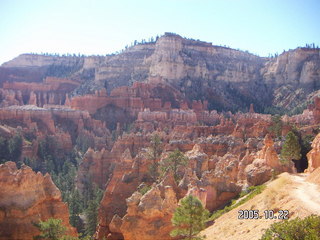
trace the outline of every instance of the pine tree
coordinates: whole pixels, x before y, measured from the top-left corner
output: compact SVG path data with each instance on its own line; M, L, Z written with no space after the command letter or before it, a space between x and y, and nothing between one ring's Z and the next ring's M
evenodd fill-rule
M17 163L18 163L20 157L22 152L22 141L23 143L22 137L19 132L15 136L8 141L8 147L11 158L11 160Z
M89 201L88 207L86 210L87 225L86 226L85 234L91 236L95 233L97 224L98 210L98 203L94 200L90 200L92 201Z
M151 144L147 152L147 158L152 161L152 163L149 167L149 172L154 181L155 180L159 177L158 168L159 166L158 161L162 152L161 143L162 143L160 138L159 135L155 134L151 137Z
M0 136L0 164L1 164L5 162L10 160L10 153L8 147L8 143L6 139Z
M170 153L167 158L164 159L162 163L162 172L164 173L169 170L172 170L174 177L176 181L179 179L178 171L180 166L186 166L188 163L189 158L185 157L183 153L177 149L176 150Z
M193 240L200 240L204 238L201 236L196 236L199 232L205 228L205 223L207 222L209 215L209 211L204 208L200 200L193 196L190 195L183 198L180 202L180 206L176 209L172 219L171 218L172 224L177 228L172 231L170 235L173 237L180 236L184 239Z
M40 230L41 234L39 235L34 237L34 239L56 240L60 240L64 235L67 229L63 224L62 226L62 221L61 219L57 219L51 218L46 221L40 221L39 223L33 224Z
M298 138L291 130L287 135L284 143L281 150L280 158L282 162L286 163L292 160L300 160L301 156L301 147L299 143Z
M80 194L78 190L75 189L70 195L69 205L70 217L70 224L75 227L77 228L77 229L79 233L82 229L82 222L79 216L83 209L82 203L82 199Z
M85 234L91 236L95 233L97 224L98 216L98 210L99 204L103 196L103 191L97 187L94 186L93 195L93 199L88 202L88 206L85 212L87 223L85 229Z

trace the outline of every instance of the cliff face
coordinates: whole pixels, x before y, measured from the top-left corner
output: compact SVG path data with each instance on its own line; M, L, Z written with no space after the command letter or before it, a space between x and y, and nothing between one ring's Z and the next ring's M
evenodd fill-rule
M73 95L82 95L88 93L93 93L96 89L106 88L108 93L119 86L128 86L135 82L166 83L182 93L190 100L207 100L209 109L226 110L240 110L248 109L250 103L255 103L256 111L262 111L265 107L273 105L291 109L307 100L307 95L320 88L319 84L320 68L319 49L299 48L285 52L277 57L271 58L263 58L244 52L224 47L214 46L210 43L186 39L174 34L166 34L153 43L141 44L129 48L119 54L102 57L61 57L24 54L2 65L0 69L0 83L22 81L34 81L41 82L46 76L66 77L82 85L74 85L73 89L68 89L68 93L73 91ZM9 89L15 85L6 84Z
M265 65L261 72L266 83L273 82L278 85L287 84L319 84L315 82L319 74L319 49L298 48L298 49L285 52L278 57L270 59Z
M251 80L255 80L259 78L259 73L257 70L261 67L265 60L247 53L231 49L215 46L209 43L199 41L184 39L177 35L166 35L157 40L155 51L151 58L151 65L150 72L151 76L159 76L167 80L174 85L179 86L182 79L189 78L184 87L190 87L190 80L195 79L201 79L207 82L202 84L207 85L214 81L237 82L247 82Z
M0 165L0 240L15 239L33 239L33 236L38 235L39 231L37 229L32 223L36 223L41 220L44 221L50 218L55 218L62 219L63 223L68 229L68 234L72 235L76 235L75 229L70 226L69 221L68 207L61 199L61 193L52 181L50 175L43 176L42 174L33 172L31 168L24 166L18 170L14 162L8 162Z
M319 89L320 64L319 49L297 48L299 49L292 50L285 52L278 57L270 59L261 70L264 82L269 85L275 86L275 90L273 94L273 104L277 106L291 109L307 99L306 96L312 92Z
M313 141L311 147L312 147L311 151L307 154L308 162L308 167L307 172L313 172L316 168L320 167L320 134L318 134Z

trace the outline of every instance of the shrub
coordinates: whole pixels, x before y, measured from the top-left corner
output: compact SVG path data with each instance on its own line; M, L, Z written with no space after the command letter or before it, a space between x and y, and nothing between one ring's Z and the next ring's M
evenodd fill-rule
M260 240L282 240L280 239L289 240L313 240L320 239L320 217L315 215L311 215L303 219L297 218L292 220L288 220L272 224L266 231Z

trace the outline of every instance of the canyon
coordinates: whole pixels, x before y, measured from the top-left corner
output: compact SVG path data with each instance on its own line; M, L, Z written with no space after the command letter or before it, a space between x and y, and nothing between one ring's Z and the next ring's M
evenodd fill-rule
M320 100L319 95L320 69L319 48L297 48L271 58L262 58L249 53L181 37L171 33L167 33L154 42L135 45L116 55L100 56L56 56L24 54L0 66L0 144L8 144L8 150L1 152L0 179L0 227L6 231L0 232L0 239L31 239L37 232L30 222L51 217L62 219L67 226L71 235L75 235L75 229L70 226L67 206L63 201L57 186L63 186L63 180L57 180L62 172L75 171L69 187L60 191L71 208L71 195L76 191L90 202L94 198L89 193L93 189L100 189L103 193L98 209L94 239L123 240L175 239L169 236L172 229L171 219L182 198L188 195L196 196L210 212L221 209L246 188L266 183L282 172L293 174L300 172L311 174L319 167L319 146ZM312 138L313 142L300 159L283 163L279 154L289 131L295 132L302 142ZM178 149L188 160L185 166L163 171L159 167L156 178L150 169L155 165L164 166L171 153ZM10 163L6 158L16 138L21 139L19 156ZM278 124L270 113L285 109L287 114L280 115ZM89 223L80 213L75 213L85 225ZM154 142L156 136L159 140L156 146Z

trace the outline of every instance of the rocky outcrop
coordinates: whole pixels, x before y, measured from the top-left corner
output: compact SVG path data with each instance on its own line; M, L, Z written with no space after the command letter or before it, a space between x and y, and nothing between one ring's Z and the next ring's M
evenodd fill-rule
M158 186L153 186L143 197L140 193L136 192L127 200L127 207L128 205L127 213L122 220L122 224L120 229L122 232L125 240L151 240L155 238L155 236L159 239L167 240L172 239L169 232L173 230L171 219L177 204L177 198L171 186L164 186L162 193Z
M207 171L208 171L208 162L209 160L207 154L204 153L200 146L201 145L195 144L193 147L193 149L185 154L186 158L187 156L189 160L189 166L190 168L195 170L196 173L199 178L201 177L202 172Z
M77 174L76 184L78 189L82 192L88 187L88 183L89 184L95 183L98 187L103 189L104 185L107 181L111 173L112 172L108 170L111 168L112 161L107 161L109 160L108 155L110 152L104 149L97 151L92 150L94 149L89 148L83 157L83 159L79 167Z
M247 181L250 185L259 185L267 181L276 175L280 173L285 171L290 172L296 172L293 165L293 161L285 164L281 164L277 153L275 149L273 140L269 134L266 134L264 141L264 145L262 149L253 157L254 159L252 163L246 166L245 170Z
M39 232L33 224L39 222L40 220L44 221L50 218L62 219L64 225L67 227L69 236L70 235L76 236L76 230L70 226L69 221L68 207L61 199L61 193L52 181L50 175L46 174L44 177L41 173L33 173L32 169L26 166L23 166L18 170L14 162L8 162L0 165L0 240L15 239L33 239L34 236L39 234Z
M270 135L268 133L265 137L264 142L264 147L258 152L258 156L256 156L260 159L264 159L265 163L265 165L270 167L273 168L279 168L280 166L280 162L277 153L274 148L274 142Z
M57 126L63 130L70 132L70 136L75 136L74 131L79 131L83 129L90 129L94 132L101 134L108 134L108 129L102 129L104 125L103 123L97 120L92 119L88 112L84 111L74 110L67 107L51 105L46 105L42 108L32 105L24 105L22 106L12 106L4 108L0 108L0 122L4 122L10 125L10 120L14 120L19 122L22 126L26 125L27 127L31 129L35 127L39 130L44 132L51 133L55 133L57 130Z
M313 141L311 147L312 147L311 151L307 154L308 162L308 167L306 171L309 172L313 172L316 168L320 167L320 134L318 134Z
M276 58L271 59L264 68L262 73L266 82L274 81L278 84L297 83L306 84L311 83L313 84L315 79L314 77L319 70L319 55L317 56L319 49L303 48L296 48L298 49L288 51L283 53Z
M120 156L112 166L113 170L106 187L105 192L100 204L98 220L98 226L96 236L100 239L109 235L110 238L115 236L111 231L109 224L110 224L114 215L116 214L121 217L125 216L126 210L126 198L130 197L144 179L149 179L146 175L148 171L148 166L144 155L138 155L134 158L132 158L132 155L129 149L126 149ZM119 232L115 232L116 236L120 234Z
M37 106L42 107L46 104L60 105L64 105L66 102L66 95L74 89L80 84L79 82L64 78L46 77L43 82L39 83L35 82L3 82L3 89L2 94L6 100L2 104L3 106L28 104ZM8 101L9 96L13 100ZM18 102L20 104L15 104ZM12 101L15 100L16 102Z

